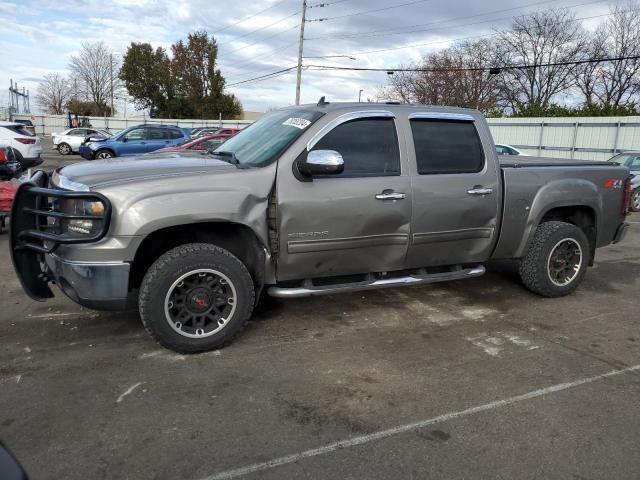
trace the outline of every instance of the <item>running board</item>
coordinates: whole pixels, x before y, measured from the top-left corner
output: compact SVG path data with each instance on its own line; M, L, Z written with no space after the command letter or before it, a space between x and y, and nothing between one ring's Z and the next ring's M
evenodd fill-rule
M480 276L484 274L486 270L484 266L478 264L478 266L439 273L416 275L411 275L400 277L330 285L315 286L310 280L305 280L303 286L288 288L273 286L268 289L268 294L274 297L285 298L294 298L323 295L347 292L352 292L385 288L419 285L440 282L456 280Z

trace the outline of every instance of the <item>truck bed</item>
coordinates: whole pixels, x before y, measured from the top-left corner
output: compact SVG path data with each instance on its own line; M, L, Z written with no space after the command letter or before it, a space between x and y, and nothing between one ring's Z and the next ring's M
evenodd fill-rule
M527 242L535 228L549 211L567 206L577 206L583 209L586 215L592 216L596 227L596 247L611 243L618 227L624 218L621 214L621 206L624 180L629 176L628 169L608 162L519 156L515 157L500 158L500 163L503 189L502 196L502 225L493 258L521 258L526 251Z

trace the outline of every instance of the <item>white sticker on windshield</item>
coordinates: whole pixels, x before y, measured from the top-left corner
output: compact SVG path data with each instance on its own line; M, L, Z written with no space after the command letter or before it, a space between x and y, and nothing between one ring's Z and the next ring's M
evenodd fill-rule
M310 125L311 121L301 118L295 118L293 117L288 119L282 124L285 125L292 126L300 129L304 129Z

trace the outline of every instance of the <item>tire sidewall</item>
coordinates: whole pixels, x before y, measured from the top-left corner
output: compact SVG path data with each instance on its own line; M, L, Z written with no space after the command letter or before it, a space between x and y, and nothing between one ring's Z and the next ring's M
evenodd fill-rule
M551 222L542 225L544 230L554 230L548 233L543 231L544 239L534 239L542 242L538 246L534 245L535 251L531 252L525 260L528 264L529 275L533 275L533 285L529 284L527 286L534 291L545 296L554 297L563 296L572 292L579 286L583 279L590 261L590 249L588 239L582 230L574 225L562 222ZM549 261L551 253L560 242L565 239L571 239L580 245L582 260L579 272L571 282L566 285L560 286L551 281L549 270Z
M65 143L62 143L58 145L58 152L62 155L68 155L71 153L71 149L69 145Z
M192 353L214 349L224 345L241 329L253 311L253 285L250 276L240 261L229 254L220 255L208 250L200 250L176 255L169 252L159 259L149 270L143 281L140 298L140 312L146 327L158 342L170 349L184 353ZM192 338L181 335L170 325L165 312L165 302L167 293L175 281L183 275L199 269L210 269L218 271L228 277L236 292L236 307L233 315L222 329L212 335L202 338Z
M102 149L104 150L98 150L95 155L95 159L100 160L111 158L115 157L114 156L113 153L108 150ZM102 158L98 155L104 154L102 153L106 153L110 156Z
M640 195L640 187L637 187L632 193L632 203L631 210L634 212L640 212L640 208L637 208L633 206L633 201L635 197Z

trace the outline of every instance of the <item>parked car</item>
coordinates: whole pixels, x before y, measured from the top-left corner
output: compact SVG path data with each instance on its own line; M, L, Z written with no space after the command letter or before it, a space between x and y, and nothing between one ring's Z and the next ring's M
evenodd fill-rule
M111 134L105 130L90 128L71 128L59 133L52 133L52 138L53 148L63 155L67 155L79 152L80 145L84 142L87 137L95 137L100 136L100 138L105 139L111 136Z
M41 156L42 152L42 147L40 138L28 131L23 124L15 122L0 121L0 144L11 146L15 151L16 157L21 164L23 170L39 165L44 161Z
M30 480L26 472L16 458L2 442L0 442L0 479L5 480Z
M632 176L631 183L633 191L632 196L632 207L634 212L640 212L640 152L625 152L614 156L607 161L623 166L624 166L630 169Z
M108 138L87 143L81 146L79 151L83 158L90 160L133 155L139 155L160 149L164 147L177 145L191 139L183 130L176 126L164 125L149 125L143 124L126 129Z
M13 148L7 145L0 145L0 181L4 181L9 180L18 176L22 170L22 167L15 154Z
M36 135L35 126L34 126L32 121L27 119L15 119L14 121L17 123L23 124L27 130L28 131L34 135Z
M208 155L163 156L67 166L50 176L42 171L20 186L13 205L11 247L13 262L24 290L37 301L54 297L48 282L54 282L70 299L89 308L123 310L136 292L142 324L161 345L178 352L198 352L222 347L243 329L262 291L281 298L329 294L479 277L490 259L516 259L523 286L544 297L559 297L573 292L584 279L588 266L593 265L596 248L622 241L630 226L625 222L630 200L629 169L610 163L528 157L498 157L484 114L475 110L419 105L363 104L329 104L322 102L270 112ZM33 209L39 206L37 223Z
M216 134L227 135L234 135L238 133L241 129L233 128L202 128L196 133L191 135L192 138L196 138L208 135Z
M194 150L203 151L214 150L224 143L227 140L234 135L220 134L212 134L186 141L181 144L175 146L165 147L158 150L155 152L162 152L177 151ZM152 152L146 155L152 155L154 152Z
M516 155L529 156L529 155L514 147L510 145L502 144L496 144L496 151L498 155Z

